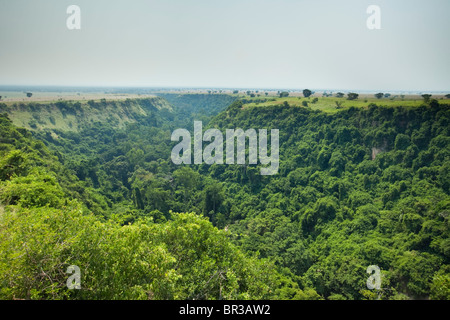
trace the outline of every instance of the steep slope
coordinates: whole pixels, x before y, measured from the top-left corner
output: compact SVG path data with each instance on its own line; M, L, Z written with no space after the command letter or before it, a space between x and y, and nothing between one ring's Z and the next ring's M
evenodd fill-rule
M289 106L243 107L239 100L210 122L210 128L255 128L280 129L280 167L278 176L260 176L257 165L223 166L213 165L208 168L210 178L223 182L222 193L225 197L210 218L217 223L230 224L230 230L237 235L236 240L246 250L259 252L262 257L271 257L301 277L300 283L315 288L319 294L329 299L353 299L382 297L395 299L410 298L449 298L450 246L449 238L450 232L450 109L449 105L434 102L420 107L380 107L373 105L367 108L352 108L332 114ZM371 265L380 266L383 275L382 290L376 293L368 290L366 268Z
M280 166L278 175L260 176L259 165L174 165L169 157L175 143L170 141L171 132L178 127L190 128L192 119L198 120L196 112L180 118L175 105L174 112L157 111L123 128L113 128L109 123L99 122L86 125L78 133L57 131L58 139L54 139L44 131L35 131L36 135L57 151L66 168L70 168L82 182L107 199L111 219L127 225L147 218L162 224L172 221L172 212L195 212L208 218L216 227L226 230L237 246L248 253L273 260L287 278L294 280L303 293L299 295L292 285L282 293L284 297L314 297L316 291L325 299L400 299L421 298L446 299L450 298L449 277L449 229L450 106L433 101L418 107L383 107L372 105L362 108L351 108L331 114L300 107L280 106L242 107L242 101L236 101L213 119L209 116L203 130L214 127L223 132L229 128L280 129ZM372 291L367 288L367 266L377 265L382 271L382 290Z
M97 122L106 122L117 128L122 128L128 123L135 123L144 117L148 117L152 112L165 110L168 112L172 111L172 107L162 98L154 97L154 98L118 100L114 100L108 101L104 99L97 101L91 100L84 102L60 101L49 103L44 103L32 102L28 103L0 104L0 112L6 112L16 126L23 127L32 130L54 129L66 131L79 131L81 127Z
M157 95L165 99L174 107L177 119L183 120L187 123L191 122L195 119L196 120L202 121L206 124L211 118L224 110L238 98L234 96L225 94L186 94L164 93L158 93Z
M27 130L15 127L4 113L0 116L0 299L222 299L267 299L296 297L301 298L318 297L312 292L302 292L295 283L279 274L272 262L245 255L230 240L226 232L218 230L207 220L192 213L171 214L170 220L156 225L151 216L143 217L131 225L107 213L107 219L91 213L89 202L98 200L99 195L65 168L43 143L33 138ZM69 266L76 266L81 273L79 290L68 290L67 283ZM72 196L76 190L87 193L87 197Z

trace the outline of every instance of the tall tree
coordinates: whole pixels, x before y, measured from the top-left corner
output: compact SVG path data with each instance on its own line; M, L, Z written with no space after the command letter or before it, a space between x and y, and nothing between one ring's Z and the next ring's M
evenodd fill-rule
M431 100L429 99L433 96L430 94L423 94L422 97L423 98L425 103L427 103Z
M383 98L384 94L385 93L377 93L373 96L375 96L375 98L379 99Z
M359 94L351 92L347 94L347 99L349 100L353 100L358 99L359 95Z

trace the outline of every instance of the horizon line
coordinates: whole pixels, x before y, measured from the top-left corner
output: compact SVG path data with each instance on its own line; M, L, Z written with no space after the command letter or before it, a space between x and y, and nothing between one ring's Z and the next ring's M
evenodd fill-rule
M300 91L307 89L318 92L332 91L337 92L342 91L346 92L367 93L380 92L417 93L431 92L434 93L450 93L450 90L440 90L432 89L434 90L396 89L392 89L388 90L384 89L365 89L331 88L318 88L280 87L260 87L254 86L242 87L220 86L160 86L154 85L150 86L142 85L70 85L43 84L41 85L33 84L28 85L22 84L0 84L0 89L25 88L54 88L77 89L147 89L151 90L166 89L178 89L206 90L210 89L229 90L279 90Z

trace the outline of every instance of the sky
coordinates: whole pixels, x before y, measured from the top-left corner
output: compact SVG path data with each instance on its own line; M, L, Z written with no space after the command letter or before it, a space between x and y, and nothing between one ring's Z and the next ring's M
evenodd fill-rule
M449 0L193 0L0 0L0 85L115 86L166 87L277 88L345 89L375 91L450 91L450 37ZM69 30L66 23L70 15L66 11L71 4L80 7L81 29ZM371 4L380 7L381 29L368 29L366 22L371 15L366 10Z

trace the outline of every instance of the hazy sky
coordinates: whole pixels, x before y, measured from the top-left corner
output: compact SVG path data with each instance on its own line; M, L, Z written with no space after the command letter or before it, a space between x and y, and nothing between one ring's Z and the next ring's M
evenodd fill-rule
M382 90L450 91L450 37L449 0L213 0L0 0L0 85L144 86L235 87ZM367 7L372 4L381 7L381 30L370 30L366 27ZM68 30L66 8L73 3L81 8L81 30Z

